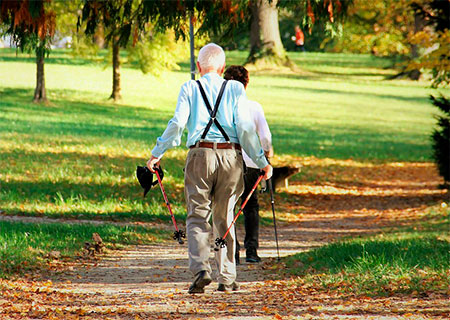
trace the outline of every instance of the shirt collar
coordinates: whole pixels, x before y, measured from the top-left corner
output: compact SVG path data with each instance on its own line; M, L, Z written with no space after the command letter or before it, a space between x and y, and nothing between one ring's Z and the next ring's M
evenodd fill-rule
M201 78L212 79L218 79L218 78L222 79L222 77L220 77L218 73L214 72L210 72L206 74Z

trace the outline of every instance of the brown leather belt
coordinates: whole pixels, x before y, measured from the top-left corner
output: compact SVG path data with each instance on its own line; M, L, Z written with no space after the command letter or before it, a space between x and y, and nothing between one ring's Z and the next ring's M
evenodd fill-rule
M215 149L213 148L220 149L235 149L241 151L241 147L239 144L233 143L223 143L205 142L198 142L194 145L190 146L190 148L208 148Z

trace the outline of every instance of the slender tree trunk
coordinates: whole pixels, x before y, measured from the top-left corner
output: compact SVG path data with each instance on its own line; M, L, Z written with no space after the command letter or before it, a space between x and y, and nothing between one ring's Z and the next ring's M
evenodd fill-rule
M99 49L101 49L105 48L105 43L104 28L102 23L99 23L98 28L93 37L94 39L95 44L97 45Z
M37 68L36 75L36 86L34 94L33 102L38 103L44 102L48 102L46 95L45 80L44 66L45 56L44 43L41 42L36 49L36 64Z
M252 19L250 34L250 53L247 59L247 63L255 64L262 60L268 62L277 64L290 65L290 62L286 55L286 53L281 40L279 29L277 4L278 0L272 0L270 3L269 0L254 0L251 5Z
M424 29L424 22L422 17L417 13L416 13L414 17L414 32L415 34ZM412 80L419 80L421 74L420 70L416 69L409 71L409 78ZM419 56L419 50L417 45L412 43L411 48L411 57L413 60L418 58Z
M118 36L115 36L112 41L112 45L113 53L112 57L113 67L113 84L112 93L110 97L112 100L113 98L115 102L121 99L120 73L120 47L118 41Z

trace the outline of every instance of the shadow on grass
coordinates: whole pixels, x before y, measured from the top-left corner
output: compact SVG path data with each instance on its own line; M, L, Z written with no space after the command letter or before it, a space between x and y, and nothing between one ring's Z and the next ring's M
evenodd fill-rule
M153 142L163 132L169 119L173 116L172 112L157 111L142 107L93 103L65 100L61 98L54 100L54 106L48 107L31 103L27 104L22 103L31 96L31 90L6 88L0 91L2 99L0 107L2 114L0 118L0 132L13 132L32 135L41 134L51 137L59 135L84 139L88 138L120 139L127 141ZM356 123L352 126L334 126L318 125L313 128L274 122L271 126L277 153L301 156L329 157L337 159L345 159L352 158L356 159L405 160L429 160L431 152L430 146L427 141L420 143L418 138L412 141L411 134L399 132L395 134L388 134L364 127ZM63 95L62 90L59 94Z
M64 57L54 57L50 56L45 58L45 64L71 65L79 66L84 65L88 65L97 64L97 62L93 60L88 59L76 58L70 56ZM36 57L31 56L29 57L23 55L17 56L0 56L0 62L19 62L32 63L36 63Z
M162 133L172 115L171 113L133 106L81 102L53 98L51 106L47 106L31 103L30 98L33 91L25 89L5 88L0 91L1 102L0 107L2 114L0 118L0 132L12 132L26 134L42 134L50 136L60 135L71 136L83 139L87 137L99 138L121 138L149 142L151 137L156 137ZM62 95L67 94L67 90L58 92Z
M2 87L0 91L1 102L0 106L7 111L9 107L12 112L19 112L23 114L31 111L56 116L61 115L74 117L76 114L83 115L93 116L100 119L122 120L151 120L154 116L157 119L162 116L167 117L173 116L173 112L157 110L144 107L120 104L115 104L110 100L103 102L97 100L93 102L82 101L66 97L77 97L78 91L65 89L64 90L58 89L52 90L56 97L51 99L51 104L48 106L32 103L31 100L33 94L33 90L20 88ZM91 98L87 95L87 99Z
M427 141L422 141L419 139L411 139L411 134L406 134L401 132L388 134L361 126L357 124L352 127L335 125L337 126L316 125L314 129L299 125L298 126L285 123L272 123L271 128L273 139L273 143L278 154L286 154L298 156L314 156L320 158L369 160L389 160L406 161L429 160L431 155L431 147Z
M373 68L384 69L392 66L401 61L401 58L395 57L392 58L388 57L378 57L366 54L346 54L324 53L303 53L289 52L288 54L290 59L298 65L300 66L304 64L326 66L332 67L359 68L367 69L368 68Z
M142 198L143 192L135 176L136 165L145 165L146 159L128 156L121 156L115 157L77 153L27 152L16 151L1 153L0 158L2 163L15 164L1 169L9 178L0 178L0 203L3 203L3 210L9 214L42 215L78 218L82 216L87 218L121 220L129 219L146 221L170 219L158 186L152 188L145 199ZM164 184L177 217L185 219L184 198L181 190L169 181ZM165 170L167 179L182 179L183 160L171 159ZM25 203L28 208L22 210L18 203Z
M302 87L297 85L293 86L285 85L279 86L275 85L271 85L271 89L272 88L280 90L293 90L297 91L299 90L310 93L325 94L333 94L346 96L351 95L351 99L353 99L356 101L360 101L360 98L377 98L393 100L398 100L410 103L425 104L429 102L429 97L425 96L423 97L411 96L393 95L371 92L365 92L347 91L328 89L313 88L307 87Z
M92 58L86 57L87 58L73 56L70 50L61 49L57 49L51 51L48 57L45 57L45 64L51 64L78 65L76 66L85 65L89 65L102 63L107 54L107 50L103 50L99 52L97 56ZM36 57L34 53L23 53L19 50L8 48L0 48L0 62L15 62L36 63Z

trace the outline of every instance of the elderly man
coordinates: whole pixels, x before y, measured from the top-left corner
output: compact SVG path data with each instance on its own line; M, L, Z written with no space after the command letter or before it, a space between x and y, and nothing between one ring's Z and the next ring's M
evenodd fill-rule
M242 148L264 173L264 179L269 179L272 174L272 168L267 162L245 102L246 97L243 85L236 81L226 81L221 77L225 68L225 54L221 46L211 43L204 46L199 52L197 64L201 79L196 81L188 81L181 88L174 117L170 121L162 136L158 138L147 165L152 172L166 150L180 144L181 136L186 125L188 130L187 145L190 149L186 160L185 171L185 196L187 204L187 229L189 260L189 268L195 278L189 289L189 293L204 293L204 287L211 283L211 267L209 263L210 247L209 239L211 227L209 220L212 214L214 238L224 235L233 219L234 207L243 191L243 167ZM218 291L235 291L240 288L236 281L235 252L235 235L233 227L226 237L227 246L215 253L218 276Z

